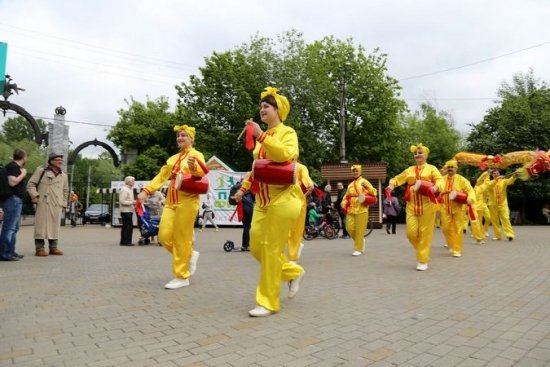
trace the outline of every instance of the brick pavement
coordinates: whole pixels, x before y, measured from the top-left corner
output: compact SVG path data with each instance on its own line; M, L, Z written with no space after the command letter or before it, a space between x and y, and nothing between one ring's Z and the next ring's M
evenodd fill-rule
M197 235L197 248L202 254L190 287L172 291L164 290L163 286L171 277L170 256L159 246L118 247L119 229L96 226L74 228L62 227L60 246L67 255L60 257L37 258L33 256L32 227L22 227L18 241L18 251L27 256L20 262L0 262L0 366L336 366L550 366L550 226L516 227L517 236L514 242L493 242L480 246L467 243L462 258L452 258L442 246L442 234L436 230L430 268L427 272L416 272L414 254L404 235L404 226L399 226L397 235L388 235L382 230L376 230L367 239L367 251L363 257L351 257L352 241L319 239L306 243L302 263L308 271L300 293L294 300L286 300L286 289L282 290L282 311L274 316L256 319L248 317L247 311L253 307L258 266L248 253L222 251L225 239L240 240L240 229L225 228L216 233L210 229Z

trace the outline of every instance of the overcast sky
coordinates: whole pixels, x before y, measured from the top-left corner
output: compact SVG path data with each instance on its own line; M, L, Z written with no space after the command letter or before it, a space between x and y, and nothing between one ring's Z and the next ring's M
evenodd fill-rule
M154 0L0 0L0 41L8 44L7 71L26 92L10 97L11 102L22 106L34 116L52 118L56 106L66 107L73 147L92 139L105 140L110 127L118 121L117 110L127 107L123 100L132 97L139 101L166 95L174 108L176 100L175 85L189 78L212 52L229 50L249 41L254 34L273 37L292 28L302 32L306 41L310 42L331 34L340 39L351 38L370 52L376 47L388 55L389 74L401 81L402 95L411 110L416 110L421 102L429 101L439 109L451 113L458 129L467 133L470 123L478 123L494 102L497 90L503 81L510 81L515 73L526 73L531 68L539 79L550 83L550 0L469 0L455 1L433 0L341 0L337 1L287 0L274 1ZM85 149L83 155L93 154L97 150Z

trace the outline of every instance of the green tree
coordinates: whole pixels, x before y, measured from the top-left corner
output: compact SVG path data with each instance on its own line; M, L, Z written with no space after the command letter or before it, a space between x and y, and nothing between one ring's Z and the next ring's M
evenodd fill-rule
M546 149L550 148L550 136L548 132L550 127L550 90L546 84L537 80L532 70L527 73L514 75L512 83L503 82L497 93L500 99L495 107L491 108L480 123L472 126L472 130L467 139L468 147L473 150L493 154L504 153L521 150L532 150L538 147Z
M11 117L6 119L3 126L2 125L1 139L6 142L17 142L21 141L25 139L33 142L35 137L33 128L25 118L21 116L17 116L15 117ZM41 119L36 120L41 132L44 133L46 130L47 125L45 121Z
M439 168L443 166L446 161L450 159L458 152L461 145L461 135L459 131L454 128L454 124L451 115L444 111L438 111L433 107L428 104L422 104L420 110L408 115L404 120L404 133L401 138L405 147L422 143L430 148L430 154L428 159L429 163ZM411 156L407 148L407 154L411 162Z
M511 82L503 82L497 93L500 99L494 107L489 110L480 123L472 125L472 129L467 138L467 147L470 151L481 152L487 154L503 154L515 151L542 149L548 150L550 145L550 90L546 83L537 80L532 70L524 74L520 73L514 75ZM540 179L526 182L517 182L509 191L510 202L512 209L521 210L525 219L533 221L542 220L541 211L542 204L550 201L550 173L544 173Z
M138 180L148 180L156 174L160 165L164 164L167 157L178 151L173 130L173 125L187 123L169 110L169 104L166 97L161 97L155 100L148 100L144 103L136 101L132 98L127 102L128 108L119 110L119 120L114 128L109 132L108 137L123 152L136 149L138 154L138 160L123 167L124 175L132 174ZM163 154L159 154L158 147L162 147ZM152 164L142 165L144 160Z
M386 56L377 50L368 56L362 47L355 46L351 40L342 41L330 36L307 45L299 32L291 31L280 35L277 41L268 38L256 36L247 44L223 53L215 53L206 60L206 65L200 69L200 76L192 76L189 81L178 86L178 112L198 128L197 145L207 154L215 154L241 171L250 168L251 157L236 140L247 118L253 118L259 122L258 110L259 94L268 85L275 86L291 100L291 111L286 123L296 129L299 136L301 152L300 159L315 172L324 163L339 161L340 144L339 121L341 86L346 86L347 122L346 146L348 161L393 161L391 150L400 130L399 115L405 108L405 104L397 98L399 88L396 80L387 75Z

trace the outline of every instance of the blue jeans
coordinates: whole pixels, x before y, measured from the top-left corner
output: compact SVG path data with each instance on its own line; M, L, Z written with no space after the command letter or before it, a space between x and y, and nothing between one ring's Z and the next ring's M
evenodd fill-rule
M3 207L4 213L4 219L0 236L0 257L4 259L8 259L13 257L15 253L16 237L18 231L20 227L20 222L23 200L17 196L13 195L4 201Z

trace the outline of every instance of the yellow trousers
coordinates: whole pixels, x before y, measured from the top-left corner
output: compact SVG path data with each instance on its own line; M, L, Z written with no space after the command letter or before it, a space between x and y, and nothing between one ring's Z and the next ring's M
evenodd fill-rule
M301 207L301 201L298 195L302 195L301 191L297 186L293 185L273 199L268 205L262 208L257 201L254 210L250 236L251 253L260 264L260 278L256 290L256 304L274 312L280 310L280 302L279 298L281 282L295 279L302 273L303 269L300 265L289 263L284 251L291 230L300 213Z
M500 239L502 238L501 222L499 216L499 211L497 206L492 204L489 208L491 220L491 223L493 227L494 237Z
M485 232L487 232L489 227L491 224L491 215L488 206L484 206L482 210L481 211L481 216L478 211L478 219L481 223L481 220L483 220L483 228Z
M348 233L354 242L354 251L364 252L365 248L365 238L364 236L366 231L368 220L368 211L363 213L357 214L346 214L346 229Z
M447 244L451 250L457 252L461 252L463 247L464 241L464 236L463 231L465 223L464 218L464 211L457 211L451 214L447 213L446 211L442 211L442 217L441 215L443 232Z
M485 239L485 231L482 222L484 214L485 209L487 208L484 208L480 210L476 210L476 218L477 218L476 222L471 222L471 227L473 236L476 241L481 241Z
M497 216L498 220L502 226L504 233L505 237L510 238L514 238L515 235L511 224L510 217L510 213L509 209L507 205L503 205L500 207L496 207ZM498 236L496 227L494 225L495 237L501 238L501 229L498 225Z
M192 246L193 238L194 224L198 210L199 202L198 198L183 199L182 202L177 204L167 204L164 208L159 225L159 232L158 237L159 241L166 250L172 254L173 271L174 277L186 279L190 277L189 268L189 263L193 250Z
M435 211L432 211L419 216L414 215L412 212L407 211L406 226L406 234L407 238L416 251L417 262L427 264L430 260L430 252L435 222Z
M298 217L289 234L288 241L288 246L287 250L288 256L288 260L293 261L298 261L299 259L298 253L302 240L305 227L305 220L307 212L307 202L304 200L301 205L301 209Z

